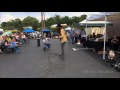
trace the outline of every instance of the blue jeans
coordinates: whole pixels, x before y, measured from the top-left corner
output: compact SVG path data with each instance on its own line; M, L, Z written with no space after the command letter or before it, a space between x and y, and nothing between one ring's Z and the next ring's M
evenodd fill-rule
M22 39L22 42L23 44L27 44L27 40L26 39Z
M44 47L46 47L50 48L50 44L48 43L44 43Z
M72 42L73 45L74 43L74 38L75 37L71 36Z
M9 43L13 45L11 46L7 46L7 48L11 48L12 49L13 48L15 53L18 53L20 50L16 43L14 42Z
M69 37L68 37L68 42L69 46L71 42L71 38Z

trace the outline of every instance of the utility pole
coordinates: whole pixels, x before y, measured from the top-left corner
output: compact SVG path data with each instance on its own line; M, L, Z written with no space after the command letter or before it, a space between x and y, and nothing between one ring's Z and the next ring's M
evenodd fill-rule
M43 11L43 17L44 23L43 24L44 26L43 26L45 30L45 14Z
M45 17L44 12L41 12L41 18L42 30L45 28ZM40 35L38 33L37 38L37 46L40 47Z
M42 29L46 28L45 27L45 16L44 12L41 12L41 17Z
M43 12L41 12L41 18L42 30L43 28Z

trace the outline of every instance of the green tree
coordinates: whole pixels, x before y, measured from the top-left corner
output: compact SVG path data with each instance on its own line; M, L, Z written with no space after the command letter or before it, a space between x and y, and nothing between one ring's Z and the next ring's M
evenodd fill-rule
M56 28L52 28L51 27L47 28L49 29L53 32L56 32Z
M46 27L50 27L52 25L56 23L54 18L53 17L49 17L51 18L48 18L45 22Z
M83 14L85 15L81 15L81 20L82 22L85 18L86 20L87 15Z
M80 21L80 17L75 16L73 17L72 18L72 22L77 23L81 22Z
M36 30L40 31L42 26L41 22L39 23L38 19L37 19L33 17L27 16L29 17L24 18L24 20L22 21L18 18L14 20L11 20L7 22L4 22L1 24L2 28L7 29L15 29L15 28L19 30L23 30L23 25L24 27L28 26L32 26L34 30ZM66 16L62 17L61 16L56 14L57 15L55 15L52 17L51 17L46 20L45 21L45 26L48 28L53 29L51 30L55 31L54 28L49 27L51 26L51 25L59 23L66 24L69 26L73 27L77 27L77 24L85 19L86 19L87 15L85 15L85 14L78 17L79 16L70 17Z
M55 21L55 25L57 23L61 23L61 19L60 15L57 15L57 14L53 17Z
M33 17L27 16L29 17L24 18L23 23L22 21L22 25L25 27L28 26L32 26L34 30L37 30L38 26L39 28L39 23L38 19L37 19Z
M10 28L15 28L15 24L14 20L11 20L7 22L7 26Z
M2 27L5 29L10 29L8 30L16 29L21 31L23 29L22 26L22 22L18 17L17 19L8 21L9 22L4 22L2 23Z
M15 29L22 31L23 30L22 21L18 18L12 21L13 23L14 28L15 26Z
M70 18L67 16L64 17L60 19L63 19L61 20L62 22L62 23L66 24L70 24Z
M2 22L1 25L2 27L6 27L7 26L7 22Z
M15 21L13 20L11 20L7 22L6 29L11 30L15 29Z

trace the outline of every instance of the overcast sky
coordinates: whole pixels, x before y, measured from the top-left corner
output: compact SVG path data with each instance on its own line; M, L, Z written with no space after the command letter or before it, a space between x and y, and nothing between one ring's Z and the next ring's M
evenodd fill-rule
M30 16L37 18L40 22L41 18L41 12L0 12L0 22L5 22L11 20L9 19L13 19L20 18L22 21L25 17ZM80 16L84 14L88 15L96 13L99 13L97 12L43 12L45 13L45 17L47 18L52 17L56 14L62 16L70 16L68 17L76 16Z

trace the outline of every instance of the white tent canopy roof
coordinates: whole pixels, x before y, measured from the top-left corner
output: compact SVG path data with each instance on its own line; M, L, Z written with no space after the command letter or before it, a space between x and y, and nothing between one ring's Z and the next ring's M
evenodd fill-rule
M64 29L66 30L71 30L71 27L67 27L67 28Z
M87 24L105 24L105 23L105 21L87 21ZM86 24L86 19L80 22L78 23L81 24ZM108 20L106 23L110 23L112 22L108 22Z
M110 22L106 21L107 22L103 21L88 21L84 20L80 22L79 21L79 26L84 27L86 27L87 24L87 27L104 27L105 26L105 22L107 26L111 26L114 25Z
M75 30L75 28L68 27L66 28L64 29L66 30Z
M82 23L86 22L84 23L86 23L86 28L90 22L91 23L92 23L93 25L93 21L89 21L91 20L100 19L98 18L103 18L104 16L105 20L106 21L94 21L94 22L99 23L99 24L104 22L104 28L105 26L104 33L104 44L103 55L103 59L105 59L105 47L106 33L106 27L109 22L107 22L107 16L110 15L120 14L120 12L101 12L97 14L93 14L86 17L87 23L86 21L80 22ZM83 24L83 25L84 25L85 24Z
M104 17L106 16L104 15L109 15L120 14L120 12L101 12L97 14L92 14L88 16L87 15L87 20L91 20L98 19Z

